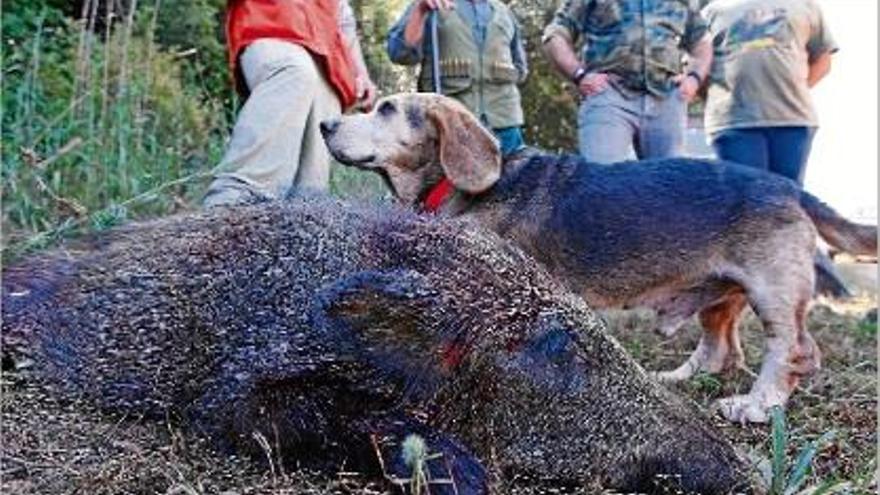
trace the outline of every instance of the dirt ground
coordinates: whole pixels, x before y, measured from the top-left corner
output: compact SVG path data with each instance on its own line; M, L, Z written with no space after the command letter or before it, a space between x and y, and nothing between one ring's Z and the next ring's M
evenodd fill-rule
M131 417L110 417L75 399L55 397L34 384L25 371L6 373L2 379L2 493L7 494L220 494L276 494L383 493L383 488L367 484L355 474L317 475L299 471L293 466L254 467L252 463L212 452L204 441L186 434L170 424ZM789 435L788 452L792 456L823 433L834 429L836 436L816 457L814 470L805 487L830 481L845 482L837 493L876 493L877 449L877 359L876 322L863 317L876 301L866 298L832 308L819 302L811 313L809 326L823 353L823 369L803 384L788 406ZM651 333L653 320L647 313L609 313L609 328L646 369L665 369L678 365L696 345L700 331L693 322L669 340ZM729 377L700 376L674 388L710 412L713 400L729 394L746 392L752 381L745 371ZM714 421L732 441L758 460L767 458L770 444L768 426L733 426L715 417ZM748 317L742 331L748 366L758 369L764 338L756 319Z

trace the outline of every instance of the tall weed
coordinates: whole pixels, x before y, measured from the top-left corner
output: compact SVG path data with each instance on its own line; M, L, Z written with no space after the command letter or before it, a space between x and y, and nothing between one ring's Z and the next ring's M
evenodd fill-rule
M116 216L148 216L164 214L188 205L201 190L200 181L218 161L228 129L223 104L195 87L183 83L182 70L188 61L157 47L153 36L157 26L149 8L124 16L109 12L109 18L123 19L100 33L89 18L76 22L67 20L51 7L44 6L36 13L32 7L5 12L3 37L5 41L2 116L3 163L2 174L4 248L26 248L54 235L56 230L72 224L95 227L113 223L106 218Z

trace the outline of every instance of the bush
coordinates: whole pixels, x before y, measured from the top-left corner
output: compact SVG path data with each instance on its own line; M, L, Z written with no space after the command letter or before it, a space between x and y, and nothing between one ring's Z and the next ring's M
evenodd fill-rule
M187 86L201 89L206 97L214 101L223 102L224 107L234 113L236 103L229 73L223 30L224 22L225 0L176 0L172 2L163 2L158 12L155 33L156 40L160 46L185 58L185 63L181 67L183 79Z
M227 127L221 102L212 99L210 93L184 83L183 65L176 55L163 51L154 41L155 23L152 16L138 14L99 34L87 31L85 24L66 20L59 9L16 2L6 10L3 28L6 64L2 98L3 130L3 223L5 247L28 247L27 238L41 240L58 228L91 223L85 220L106 217L106 208L137 216L165 214L186 205L200 189L197 180L211 169L220 155Z

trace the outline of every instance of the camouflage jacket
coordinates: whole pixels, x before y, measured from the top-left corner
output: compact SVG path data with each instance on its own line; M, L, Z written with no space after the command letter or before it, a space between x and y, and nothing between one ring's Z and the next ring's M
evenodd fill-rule
M671 78L681 72L684 52L690 52L707 32L707 26L700 14L700 0L565 0L556 12L553 19L544 32L543 41L559 34L574 45L583 41L582 59L588 71L612 73L615 86L629 94L647 92L659 95L668 94L675 85Z

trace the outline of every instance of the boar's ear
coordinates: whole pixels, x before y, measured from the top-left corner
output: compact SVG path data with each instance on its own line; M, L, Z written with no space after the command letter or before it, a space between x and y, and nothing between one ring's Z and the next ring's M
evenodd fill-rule
M458 189L471 193L483 192L494 184L499 179L501 171L501 152L496 138L487 130L480 123L465 107L450 99L441 99L426 110L426 114L437 130L439 160L446 176Z
M435 303L436 293L422 274L412 270L361 271L335 283L323 291L319 296L320 318L333 327L343 326L353 330L362 338L381 347L416 347L434 340L426 328L424 316L430 313Z
M335 352L382 371L399 383L404 383L406 392L409 396L430 397L444 374L442 359L447 339L443 334L444 325L440 322L439 295L430 287L426 278L417 272L404 270L361 272L337 283L323 292L320 298L322 308L318 323L321 332L325 334L328 340L336 343Z

